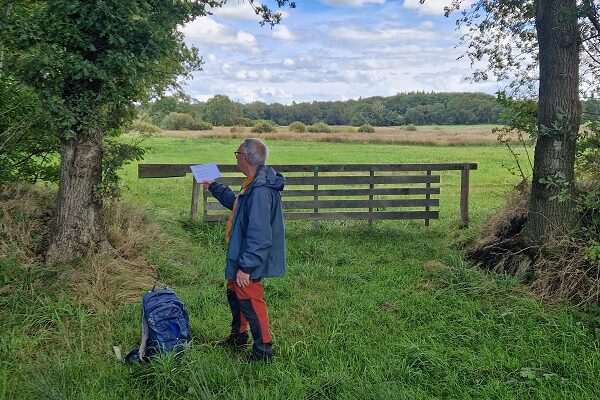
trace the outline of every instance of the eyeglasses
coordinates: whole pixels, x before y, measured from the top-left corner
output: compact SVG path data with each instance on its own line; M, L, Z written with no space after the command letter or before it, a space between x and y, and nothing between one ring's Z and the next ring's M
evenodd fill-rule
M234 151L234 154L236 157L241 154L247 154L244 152Z

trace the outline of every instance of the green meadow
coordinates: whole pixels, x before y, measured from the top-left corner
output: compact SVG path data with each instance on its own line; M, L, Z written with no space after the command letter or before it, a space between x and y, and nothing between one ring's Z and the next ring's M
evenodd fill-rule
M51 284L59 272L36 265L20 269L16 261L0 260L4 288L0 300L0 399L495 399L600 399L600 318L598 310L578 311L566 304L544 304L528 295L526 286L514 278L489 274L465 263L460 245L476 236L480 225L503 204L509 189L519 181L505 167L513 165L508 151L499 146L439 147L341 143L270 141L270 164L478 162L478 169L471 173L470 209L471 227L459 230L459 171L442 173L440 217L427 227L420 221L376 221L370 229L366 222L287 222L286 229L288 252L288 275L265 283L276 355L273 364L247 364L244 352L237 354L214 345L229 333L230 320L222 271L225 257L224 224L205 224L189 221L192 178L137 179L137 165L129 165L123 170L124 198L160 227L158 238L152 241L146 260L158 271L159 281L174 288L189 308L194 337L189 353L180 359L167 355L144 365L127 366L116 360L112 346L120 346L124 354L138 345L141 333L139 301L121 303L105 309L92 309L74 301L70 289ZM232 163L240 139L149 138L146 163ZM39 280L50 282L47 286L36 284Z

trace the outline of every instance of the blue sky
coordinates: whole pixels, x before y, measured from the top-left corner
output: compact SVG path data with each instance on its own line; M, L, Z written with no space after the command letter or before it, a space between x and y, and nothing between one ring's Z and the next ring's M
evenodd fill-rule
M472 69L468 60L456 60L465 50L457 47L460 35L455 29L455 18L444 18L443 6L451 0L427 0L423 6L416 0L297 0L297 9L283 9L284 18L281 24L272 29L259 26L258 20L247 1L229 0L224 8L214 10L214 15L200 18L183 28L187 43L197 46L205 62L202 71L196 72L185 88L186 93L199 100L205 100L217 94L226 94L233 100L245 103L255 101L288 103L318 100L342 100L379 95L388 96L401 92L418 90L433 91L466 91L494 93L499 87L495 82L474 83L464 79L471 75Z

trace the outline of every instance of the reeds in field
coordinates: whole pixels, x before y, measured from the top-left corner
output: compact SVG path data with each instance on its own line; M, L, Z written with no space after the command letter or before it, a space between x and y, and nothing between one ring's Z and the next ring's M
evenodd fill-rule
M497 143L497 136L492 130L494 126L487 125L473 126L419 126L416 131L407 130L403 127L376 127L374 133L358 132L356 128L348 126L340 126L332 127L331 133L303 132L290 131L287 127L279 127L274 133L253 133L250 128L231 129L226 127L216 127L211 131L164 131L154 134L155 137L206 138L237 138L258 137L269 140L305 141L324 142L347 143L399 144L414 145L447 146L491 145Z

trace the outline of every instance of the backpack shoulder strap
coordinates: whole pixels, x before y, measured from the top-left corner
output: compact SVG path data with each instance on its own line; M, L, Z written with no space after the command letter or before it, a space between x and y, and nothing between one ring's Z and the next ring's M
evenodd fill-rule
M142 308L142 315L141 319L142 327L142 337L138 353L139 353L139 359L143 359L145 355L146 346L149 335L149 330L143 307Z

